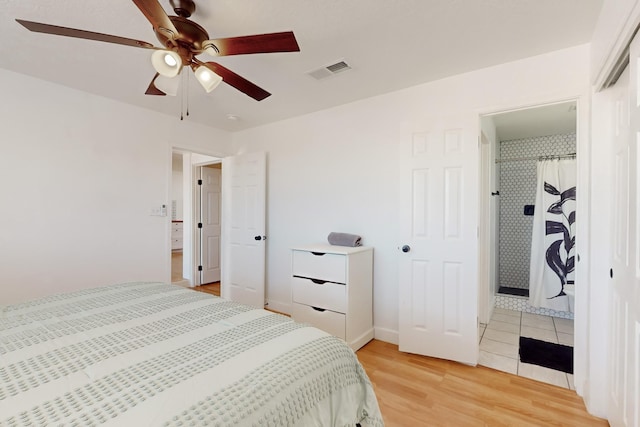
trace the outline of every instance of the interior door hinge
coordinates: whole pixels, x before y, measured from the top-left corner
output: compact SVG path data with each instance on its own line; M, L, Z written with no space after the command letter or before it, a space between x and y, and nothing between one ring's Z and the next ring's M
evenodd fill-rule
M203 268L200 264L198 267L198 271L202 271L203 269Z
M197 185L198 183L198 185L202 185L203 183L202 179L198 179Z
M203 224L202 223L198 223L197 227L200 229L203 228Z

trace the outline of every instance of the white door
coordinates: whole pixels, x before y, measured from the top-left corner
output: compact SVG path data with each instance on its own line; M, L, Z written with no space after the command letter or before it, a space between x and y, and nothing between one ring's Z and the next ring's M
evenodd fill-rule
M401 351L431 356L476 365L478 358L477 296L478 292L477 253L478 193L479 189L478 156L478 117L463 116L439 117L428 123L407 124L401 144L400 165L401 182L400 195L400 225L401 229L399 290L400 294L399 343Z
M266 155L263 151L224 158L222 163L223 203L222 268L221 297L258 307L264 307L265 251L266 240L265 223L266 178Z
M609 394L609 420L612 426L640 426L640 231L639 222L640 185L638 172L640 133L640 107L639 84L640 38L636 37L631 45L629 70L624 73L614 88L613 129L614 133L613 178L613 247L611 277L610 338L611 337L609 360L610 375Z
M220 281L220 251L221 229L221 169L213 167L206 167L201 167L200 186L200 225L201 259L199 264L202 268L201 273L201 284L206 284Z

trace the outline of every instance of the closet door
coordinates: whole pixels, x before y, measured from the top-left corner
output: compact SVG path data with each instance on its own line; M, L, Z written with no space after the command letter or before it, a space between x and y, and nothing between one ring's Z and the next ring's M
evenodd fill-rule
M613 110L614 151L613 156L613 195L612 218L613 241L612 266L610 273L612 290L610 311L609 396L609 420L612 426L640 426L640 225L639 205L640 201L640 185L638 172L640 133L640 98L638 93L640 77L640 40L637 36L631 45L629 68L618 81L615 88L615 102Z

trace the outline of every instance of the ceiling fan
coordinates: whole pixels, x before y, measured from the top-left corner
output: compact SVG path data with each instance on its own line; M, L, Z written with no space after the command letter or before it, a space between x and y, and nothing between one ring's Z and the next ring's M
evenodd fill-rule
M292 31L215 39L210 39L206 30L198 24L188 19L195 11L195 4L193 0L169 0L177 16L168 16L157 0L132 0L151 24L156 35L163 47L159 48L147 42L111 35L17 19L15 20L29 30L36 32L99 41L154 50L152 57L152 64L157 72L146 91L146 95L176 95L178 82L177 76L184 67L190 67L200 83L208 93L222 81L258 101L265 99L270 93L216 62L202 62L195 57L205 52L215 57L220 56L280 52L296 52L300 50Z

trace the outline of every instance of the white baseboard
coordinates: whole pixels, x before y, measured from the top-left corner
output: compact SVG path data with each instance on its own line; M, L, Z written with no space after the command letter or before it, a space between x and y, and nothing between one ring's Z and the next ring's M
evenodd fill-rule
M399 341L399 335L398 331L392 330L386 328L374 327L374 338L381 341L387 342L393 344L398 345Z
M355 351L359 350L362 347L374 338L374 332L373 328L366 332L349 343L350 347Z

